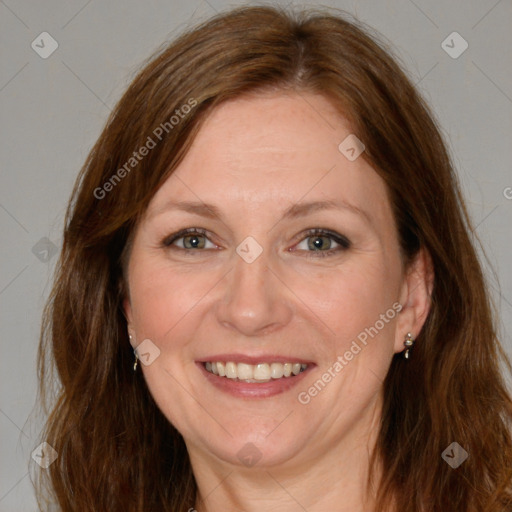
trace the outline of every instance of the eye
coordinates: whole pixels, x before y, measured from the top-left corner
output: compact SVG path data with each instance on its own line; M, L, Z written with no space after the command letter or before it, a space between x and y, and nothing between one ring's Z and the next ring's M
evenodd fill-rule
M167 237L162 241L162 245L168 248L175 248L185 250L204 249L207 241L208 239L206 230L199 228L188 228L180 231ZM178 240L183 240L181 248L180 246L173 247ZM216 247L213 243L211 249Z
M334 255L336 253L347 250L351 244L349 240L345 236L324 229L316 228L307 231L306 236L297 247L306 242L306 248L304 250L311 253L306 256L310 257L322 257ZM333 240L339 247L337 248L331 248Z

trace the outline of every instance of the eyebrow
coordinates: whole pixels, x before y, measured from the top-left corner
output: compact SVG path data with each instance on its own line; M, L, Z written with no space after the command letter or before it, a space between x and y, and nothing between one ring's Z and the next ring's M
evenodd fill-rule
M325 201L317 201L306 203L298 203L294 204L284 211L282 219L293 219L303 217L314 212L324 210L345 210L362 217L372 225L372 221L368 213L360 208L345 201L323 200ZM154 213L153 217L169 210L179 210L212 219L218 219L223 221L223 216L220 210L212 204L196 201L169 201Z

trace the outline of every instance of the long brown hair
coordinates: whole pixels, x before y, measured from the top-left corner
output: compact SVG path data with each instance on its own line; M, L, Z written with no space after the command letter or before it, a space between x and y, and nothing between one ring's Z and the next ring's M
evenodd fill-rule
M499 367L512 372L511 366L497 338L494 311L474 246L476 240L448 152L434 117L388 48L371 30L342 12L324 9L296 12L266 6L238 8L218 15L187 32L149 59L118 103L80 172L66 214L63 246L51 295L45 308L39 353L41 400L50 411L43 437L59 454L38 483L41 507L47 493L63 511L185 511L194 506L197 490L183 438L158 409L140 372L133 374L133 358L121 304L126 291L124 269L133 231L153 195L183 158L207 115L220 103L247 93L267 89L319 93L331 100L367 147L363 155L386 182L406 261L410 261L422 246L429 251L435 274L431 310L408 362L395 355L384 384L384 408L374 460L382 462L383 476L377 486L379 509L400 512L506 512L512 508L512 402ZM455 440L470 456L455 470L442 459L441 453ZM58 377L59 388L51 394Z

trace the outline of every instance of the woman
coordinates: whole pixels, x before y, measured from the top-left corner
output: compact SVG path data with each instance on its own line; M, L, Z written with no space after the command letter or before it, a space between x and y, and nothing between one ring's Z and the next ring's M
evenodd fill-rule
M62 386L43 437L59 455L48 471L50 492L61 510L158 511L278 510L387 511L510 511L512 506L512 402L498 366L511 367L497 339L487 288L470 238L471 226L450 159L430 111L394 60L359 24L325 12L291 14L269 7L243 7L218 16L182 36L148 63L123 96L81 171L68 209L63 249L53 291L46 310L40 352L41 387L45 387L52 357Z

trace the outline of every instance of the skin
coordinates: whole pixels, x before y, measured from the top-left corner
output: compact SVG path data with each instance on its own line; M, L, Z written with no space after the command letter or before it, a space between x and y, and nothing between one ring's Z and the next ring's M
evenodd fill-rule
M199 511L240 510L369 512L375 505L365 489L369 454L375 443L381 413L383 381L394 354L403 351L406 332L417 336L428 313L431 278L428 255L422 250L412 265L405 269L400 253L396 229L384 182L361 156L351 163L337 148L352 130L324 96L282 92L253 95L232 100L218 107L206 121L184 160L154 196L136 232L128 264L129 296L123 301L133 347L148 337L161 352L151 365L141 367L150 390L160 409L185 439L199 491L199 500L189 505ZM298 385L286 392L264 399L237 398L218 390L206 380L194 362L206 355L237 352L250 355L273 354L294 355L317 364ZM403 308L307 405L296 399L344 354L362 331L371 326L398 301ZM294 204L327 199L344 201L366 212L369 219L348 209L314 211L296 219L283 219L283 211ZM222 214L222 221L165 207L170 200L202 201L217 206ZM324 228L348 237L351 246L320 258L318 252L341 247L334 239L323 238L322 250L311 246L318 236L304 234L308 228ZM185 251L194 235L174 241L173 249L162 245L162 240L184 228L204 228L208 235L198 237L202 247ZM238 245L251 235L264 250L256 260L249 264L235 252ZM250 441L262 456L254 466L246 467L236 455Z

